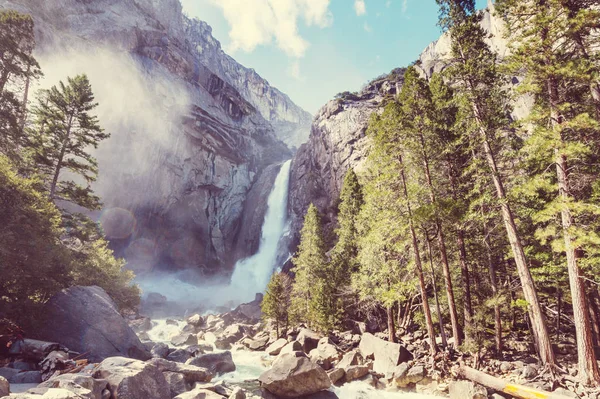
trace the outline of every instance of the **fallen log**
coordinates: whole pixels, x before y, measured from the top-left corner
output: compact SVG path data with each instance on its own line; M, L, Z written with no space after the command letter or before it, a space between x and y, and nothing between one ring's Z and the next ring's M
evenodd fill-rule
M499 392L505 393L519 399L570 399L569 397L562 395L545 391L544 391L521 385L513 384L501 379L463 365L461 365L458 371L459 377L469 380Z

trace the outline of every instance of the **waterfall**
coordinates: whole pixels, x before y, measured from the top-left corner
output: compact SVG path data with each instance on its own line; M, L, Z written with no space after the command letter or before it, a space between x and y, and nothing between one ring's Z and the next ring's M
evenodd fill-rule
M261 239L258 252L250 257L237 262L234 269L229 290L232 295L232 299L236 299L242 302L248 302L254 299L255 294L264 291L272 273L276 266L279 241L285 232L287 223L287 206L289 177L291 161L287 161L282 165L268 199L266 212L262 227Z

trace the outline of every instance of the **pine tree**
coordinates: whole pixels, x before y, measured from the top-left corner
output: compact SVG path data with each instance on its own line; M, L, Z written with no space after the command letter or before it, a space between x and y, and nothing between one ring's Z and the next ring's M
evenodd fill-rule
M296 255L292 261L294 265L295 280L293 286L292 306L294 319L306 322L312 327L320 331L327 332L334 328L339 322L339 299L336 295L336 288L333 283L333 274L326 256L321 223L317 208L312 203L306 213L299 246Z
M282 272L277 272L272 275L267 287L261 306L262 311L266 319L271 321L275 324L276 332L278 338L287 331L289 324L289 313L291 302L292 280L288 275Z
M582 51L583 43L580 26L585 25L590 15L598 16L597 10L589 10L590 14L581 6L575 9L573 2L558 0L542 0L522 1L502 0L499 5L513 33L513 53L511 57L511 69L525 71L526 80L520 90L536 96L536 105L527 120L531 129L531 134L524 149L533 178L528 187L554 195L554 199L547 202L537 215L539 226L536 236L554 241L553 248L564 254L568 272L577 338L579 377L586 384L600 384L600 374L594 352L589 310L581 268L589 249L597 246L599 235L586 231L591 220L598 219L599 213L593 209L589 194L599 171L595 164L599 154L600 124L592 117L597 111L593 89L597 77L595 67ZM555 163L555 173L550 173L546 166ZM559 244L557 239L561 235L563 241ZM558 218L561 223L554 223Z
M34 24L32 17L13 10L0 10L0 151L15 161L19 158L18 150L24 143L25 139L23 130L26 116L27 101L30 81L41 76L41 72L38 63L32 54L35 47Z
M35 128L32 134L31 148L34 153L34 160L41 170L48 178L49 197L53 200L58 199L72 202L84 208L92 210L99 209L100 203L98 197L94 195L89 185L96 180L98 171L96 159L88 153L90 147L97 148L99 142L109 137L100 126L97 117L91 113L98 104L94 102L94 96L88 79L84 74L68 79L67 84L62 82L48 90L42 92L37 105L33 110L35 121ZM59 179L66 170L84 180L87 186L83 186L71 180Z
M452 44L452 54L454 59L451 67L447 69L447 76L451 77L462 100L464 106L470 110L473 123L472 129L476 133L488 165L489 172L496 189L496 193L507 233L528 307L536 347L543 363L551 367L556 364L546 324L532 276L526 258L521 236L518 232L513 211L506 192L505 183L499 168L498 151L500 130L508 126L506 96L502 88L502 79L497 70L496 57L484 40L486 33L479 24L480 15L475 12L475 2L471 0L435 0L440 6L440 25L450 33Z

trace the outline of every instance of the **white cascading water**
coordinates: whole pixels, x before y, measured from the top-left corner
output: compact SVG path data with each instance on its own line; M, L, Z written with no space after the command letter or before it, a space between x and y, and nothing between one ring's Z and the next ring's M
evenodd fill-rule
M289 177L291 161L287 161L281 167L267 202L267 210L262 227L261 239L258 252L252 256L237 262L232 276L230 285L231 299L243 302L253 301L255 294L265 290L271 275L276 266L278 251L278 244L286 229L287 219L287 206Z

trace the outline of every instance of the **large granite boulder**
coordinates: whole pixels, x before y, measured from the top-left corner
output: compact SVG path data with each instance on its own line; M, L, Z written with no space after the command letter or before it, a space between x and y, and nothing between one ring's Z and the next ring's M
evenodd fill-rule
M311 350L316 349L321 338L319 334L309 329L302 329L297 335L296 339L302 346L302 350L306 353L310 353Z
M393 376L396 366L401 363L411 360L413 358L412 354L401 345L380 339L369 333L365 333L362 337L359 346L359 350L364 358L374 358L373 370L377 373L382 374L389 378Z
M158 368L162 372L178 373L184 376L187 382L191 384L199 382L211 382L213 375L207 368L195 366L193 365L174 362L159 358L155 358L146 362Z
M86 287L76 286L61 291L57 294L45 305L41 324L43 328L38 329L36 338L60 343L66 346L71 350L86 354L86 358L92 362L98 362L108 357L117 356L123 356L145 360L151 357L148 352L126 320L120 314L116 305L102 288L95 286Z
M10 385L7 379L3 377L0 376L0 398L5 397L3 396L8 396L10 392Z
M162 372L154 365L137 360L120 357L114 357L103 360L105 361L98 365L93 374L94 378L107 380L112 398L119 399L161 399L170 398L170 387Z
M50 379L38 385L38 388L58 388L65 389L85 397L88 396L93 399L106 397L109 393L108 384L107 380L95 379L92 376L84 374L75 374L67 373Z
M331 382L328 375L322 368L312 361L303 352L296 352L289 354L281 354L274 362L271 369L263 373L259 378L262 387L277 396L283 398L295 398L312 394L329 389Z
M449 395L450 399L487 399L488 395L487 391L485 388L470 381L452 381L449 385Z

